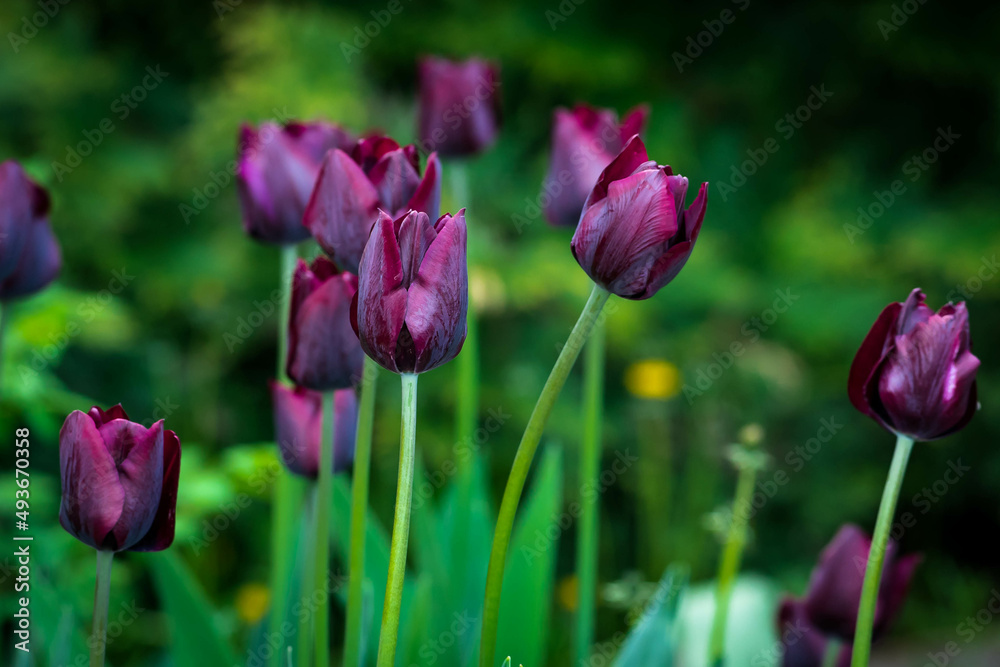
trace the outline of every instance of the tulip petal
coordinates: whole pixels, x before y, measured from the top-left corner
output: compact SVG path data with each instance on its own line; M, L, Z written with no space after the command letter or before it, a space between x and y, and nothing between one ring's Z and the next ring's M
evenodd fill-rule
M398 373L394 357L399 337L405 321L407 291L403 283L403 269L400 250L396 237L392 218L382 212L362 256L355 317L358 336L365 353L387 369Z
M125 496L114 460L92 418L83 412L73 411L66 419L59 436L62 497L60 508L60 523L72 536L97 549L102 549L106 538L115 526L122 514Z
M649 107L646 105L639 105L628 112L621 122L620 131L620 137L622 144L628 141L633 135L637 135L642 133L649 115Z
M429 154L424 175L412 197L408 203L406 208L426 213L429 219L436 220L440 214L441 186L441 164L436 152Z
M11 159L0 164L0 281L6 279L17 267L23 252L24 246L28 242L33 215L34 201L33 185L19 164Z
M640 299L649 298L675 278L686 264L693 250L694 245L700 231L707 204L707 193L708 183L703 183L697 197L691 207L683 215L679 224L679 228L667 252L656 260L650 273L650 279L643 293L635 298Z
M344 471L350 468L354 460L356 436L358 421L358 401L356 392L352 387L334 391L335 414L334 455L334 472Z
M322 393L300 387L290 388L272 380L270 384L272 396L276 439L283 463L289 470L298 475L313 479L317 477L318 472L322 411Z
M454 217L444 215L438 223L439 231L424 256L415 280L408 290L406 324L413 341L416 360L413 370L418 373L438 366L454 358L460 351L465 339L468 301L468 280L467 276L465 210L461 209Z
M431 224L427 215L417 211L411 211L398 221L398 227L395 231L400 251L400 256L402 271L402 285L408 289L416 278L425 254L436 236L435 228Z
M838 532L832 541L824 550L810 580L805 601L805 609L811 622L823 632L837 637L844 641L853 640L864 575L868 565L871 542L867 535L856 525L845 525ZM886 563L892 563L890 550L895 550L894 544L890 542L886 556Z
M164 476L164 432L162 419L148 429L139 424L119 419L105 424L100 431L111 455L117 462L119 481L124 493L124 500L121 514L115 526L105 539L103 547L118 551L131 548L149 532L156 517L162 495Z
M896 328L902 308L902 304L894 302L890 304L882 311L861 345L852 363L849 374L848 391L851 402L859 411L876 419L885 426L881 417L873 408L869 401L869 384L876 369L882 362L891 347L892 336Z
M294 341L290 335L289 344L288 375L297 383L314 390L323 391L352 386L354 379L359 375L363 361L362 353L350 324L350 306L356 290L355 277L349 274L341 274L325 281L303 299L296 310L294 323L290 330L295 332Z
M612 183L628 177L634 173L639 167L648 162L648 156L644 143L637 134L627 142L621 151L608 165L602 172L585 204L586 209L598 201L607 197L609 188Z
M7 300L31 295L41 290L55 279L61 267L61 252L48 220L43 218L32 223L28 232L28 238L23 249L19 263L13 272L0 283L0 300Z
M327 154L306 208L303 221L324 251L334 260L337 265L352 273L357 273L361 256L373 225L378 216L379 194L361 167L344 151L335 148Z
M375 188L378 194L379 207L390 212L394 215L405 209L407 203L415 193L420 181L418 170L413 165L406 151L398 149L383 155L374 166L367 173L368 178Z
M161 496L152 527L141 540L130 548L131 551L152 552L164 550L172 544L175 532L176 506L179 477L181 452L179 439L172 430L163 430L163 479Z

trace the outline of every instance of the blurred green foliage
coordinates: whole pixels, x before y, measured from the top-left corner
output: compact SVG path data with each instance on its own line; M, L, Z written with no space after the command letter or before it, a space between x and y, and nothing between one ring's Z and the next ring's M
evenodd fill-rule
M53 225L62 243L66 264L56 286L8 309L0 409L0 437L9 442L15 425L32 429L32 524L37 538L37 606L65 636L86 628L92 586L93 554L58 528L58 429L69 410L121 402L139 422L165 418L184 446L175 556L192 568L232 646L252 646L263 609L252 593L266 582L272 427L266 380L274 373L278 252L244 238L230 171L238 123L273 118L328 118L358 132L379 127L401 140L414 140L414 63L418 54L487 55L503 65L504 132L492 151L469 164L472 200L458 203L445 191L445 211L468 205L476 287L482 311L482 410L509 415L481 446L487 472L481 493L496 503L526 417L587 292L587 280L568 253L568 230L551 230L535 212L546 164L552 108L581 101L624 109L644 101L653 108L646 136L651 157L712 188L705 226L692 259L676 281L649 302L616 302L610 319L605 462L628 449L640 460L603 492L598 639L625 629L630 600L609 599L606 590L634 573L654 582L672 560L688 562L695 582L713 576L719 547L702 518L728 502L734 482L723 455L741 425L760 422L774 467L760 476L765 502L755 516L744 568L768 577L767 589L802 592L817 554L843 521L872 526L893 439L850 407L844 386L853 353L881 308L919 284L936 307L950 298L968 300L984 408L964 432L916 450L899 509L917 516L916 526L899 531L904 550L926 554L895 636L904 644L933 649L955 638L957 624L983 607L998 582L995 554L982 541L1000 528L996 480L1000 475L997 352L998 307L998 79L994 45L1000 10L983 7L975 18L942 3L922 5L898 30L884 34L878 21L891 21L891 2L660 4L634 2L410 2L348 62L343 53L384 5L363 3L188 1L150 6L118 0L66 4L32 33L40 3L12 0L1 5L0 159L17 158L53 193ZM116 561L111 609L132 599L147 609L108 649L114 665L167 664L168 627L146 566L154 557ZM448 366L422 379L418 447L431 474L453 455L454 368ZM389 526L394 495L399 397L391 379L381 383L375 432L372 512ZM574 528L558 539L546 657L528 665L568 665ZM576 499L579 386L572 378L552 417L546 444L563 446L564 504ZM668 402L638 399L623 388L626 367L648 357L678 365L686 391ZM940 127L960 136L923 171L911 161L932 146ZM808 100L813 86L833 93L797 128L785 119ZM241 493L250 503L203 547L211 525ZM941 488L950 460L972 467L959 483ZM840 425L831 440L805 455L825 420ZM4 455L0 497L12 498L11 458ZM713 37L709 28L727 7L735 18ZM265 322L243 337L237 330L256 312ZM884 208L859 235L859 207L874 213ZM785 313L771 311L782 293L790 303ZM427 550L415 528L414 559ZM896 179L906 188L884 207ZM534 221L519 231L514 214ZM772 137L779 149L759 158ZM768 486L782 470L788 483ZM447 484L431 493L442 503Z

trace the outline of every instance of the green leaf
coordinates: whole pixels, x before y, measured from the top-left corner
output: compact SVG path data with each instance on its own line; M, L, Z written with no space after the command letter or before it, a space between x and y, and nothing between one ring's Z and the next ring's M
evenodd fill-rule
M688 573L686 567L672 566L666 570L653 596L641 610L637 610L637 618L628 620L634 624L614 663L615 667L645 667L649 665L657 665L663 667L672 667L675 661L676 645L676 625L677 613L683 592L687 585Z
M159 553L141 556L150 569L161 602L167 616L171 639L170 650L175 664L187 667L214 667L237 664L236 657L231 648L216 626L213 611L203 590L182 560L173 551L167 550Z
M562 452L558 447L548 447L543 455L530 491L522 507L513 532L503 584L498 635L498 645L503 651L518 655L518 661L531 665L545 665L550 613L554 594L556 556L561 532L560 511L562 503Z

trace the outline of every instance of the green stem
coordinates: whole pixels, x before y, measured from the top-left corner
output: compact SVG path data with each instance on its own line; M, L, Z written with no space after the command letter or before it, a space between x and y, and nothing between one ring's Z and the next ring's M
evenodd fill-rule
M302 518L304 527L303 534L301 573L299 603L303 608L308 609L312 606L312 598L315 591L314 570L308 558L315 553L315 537L314 529L317 500L317 484L312 483L311 493L307 493L304 505ZM312 613L300 613L298 617L296 664L300 667L309 667L311 660L311 653L313 638L313 625L315 618Z
M109 601L110 593L110 578L114 553L113 551L97 550L96 555L96 576L92 634L90 644L90 667L103 667L105 663Z
M503 496L495 531L487 575L480 652L480 667L493 667L496 647L500 602L506 558L517 508L534 455L555 402L579 354L610 294L596 284L579 318L558 357L530 417L517 451Z
M289 547L294 541L295 517L301 487L284 467L278 467L276 474L272 503L271 554L271 605L269 628L271 637L282 637L281 627L285 620L292 574L291 551ZM285 377L291 281L296 259L295 245L281 246L281 260L279 278L281 298L279 305L277 370L276 377L281 382ZM272 667L279 667L281 663L281 650L275 650L271 661Z
M415 459L415 440L417 397L417 374L401 374L402 390L402 412L400 442L400 451L396 499L385 600L384 604L377 660L377 667L390 667L394 665L406 565Z
M366 525L369 488L372 439L378 365L366 355L363 378L360 389L359 416L356 440L352 485L349 573L344 661L345 667L359 667L361 657L361 638Z
M881 501L862 588L862 594L858 613L851 667L868 667L873 629L873 625L885 554L889 539L889 535L904 477L906 468L914 443L913 439L903 435L898 435L895 451Z
M314 631L316 667L328 667L330 663L329 622L329 599L327 587L330 547L330 521L332 498L332 486L334 465L335 401L333 391L323 393L322 406L322 433L317 488L315 537L314 584L317 599L325 599L317 608Z
M597 579L599 518L600 514L597 494L583 494L577 536L576 566L578 581L578 606L576 620L575 646L576 652L575 664L584 664L590 657L594 634ZM601 455L603 410L605 354L605 327L602 323L595 326L586 347L584 362L584 421L582 447L580 454L580 474L579 483L581 489L597 487Z
M827 644L822 667L836 667L842 646L841 642L835 639L830 639Z
M717 577L716 604L709 645L709 666L720 667L724 664L725 652L725 636L727 619L732 590L740 565L747 537L747 528L757 471L757 466L748 465L740 468L730 525Z

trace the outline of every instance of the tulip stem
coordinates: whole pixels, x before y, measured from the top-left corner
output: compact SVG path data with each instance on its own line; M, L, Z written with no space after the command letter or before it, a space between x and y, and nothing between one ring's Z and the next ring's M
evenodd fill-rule
M555 402L580 352L610 295L607 291L596 284L579 318L562 349L544 386L526 427L517 451L503 496L494 536L487 575L480 652L480 667L493 667L495 655L503 577L508 549L517 508L534 455Z
M110 589L110 578L114 554L114 551L96 550L96 576L92 635L90 643L90 667L104 667L105 659Z
M839 655L841 651L842 645L840 641L836 639L829 639L827 644L822 667L836 667Z
M360 389L359 416L355 447L355 453L352 483L349 568L349 577L344 662L345 667L356 667L360 666L365 545L373 424L378 366L371 358L366 356L363 376Z
M289 472L282 467L277 470L273 495L271 538L271 607L269 621L270 637L282 637L281 627L285 620L292 573L291 557L292 551L289 547L294 541L294 531L297 500L301 500L300 487ZM281 246L281 258L279 279L280 293L278 332L277 378L280 382L286 377L285 370L288 342L288 325L290 302L291 279L297 257L295 245ZM271 661L273 667L281 665L280 650L276 650Z
M755 482L759 466L751 464L740 464L740 458L735 458L739 471L736 492L731 512L729 527L718 572L714 614L709 643L709 666L720 667L725 663L725 640L728 612L733 588L739 569L747 539L747 530Z
M909 458L913 449L914 440L904 435L898 435L895 451L879 508L868 562L866 568L857 620L851 667L868 667L875 613L886 550L888 544L890 531Z
M316 488L315 527L315 547L314 576L315 600L323 600L316 608L314 629L315 647L315 666L320 667L328 667L330 663L329 624L329 598L327 588L330 546L330 521L332 497L332 484L334 465L335 401L334 391L323 392L322 403L322 433L319 463L318 480Z
M400 375L402 386L402 410L399 463L395 509L389 561L389 565L377 660L377 667L394 667L406 564L415 460L415 441L417 394L417 374L405 373Z
M311 609L315 585L314 580L314 571L309 560L315 552L315 542L316 536L314 531L317 495L317 486L314 482L305 498L302 517L304 527L299 598L298 603L303 609ZM311 663L311 647L313 639L313 629L314 615L309 613L302 613L297 615L299 620L298 629L296 663L304 667L308 667Z
M594 634L597 579L599 517L600 515L598 494L583 494L577 536L576 566L578 581L578 596L575 642L576 653L575 664L585 664L590 657ZM583 436L580 457L580 489L597 488L601 455L605 356L605 326L601 323L595 326L586 346L583 371L584 375Z

